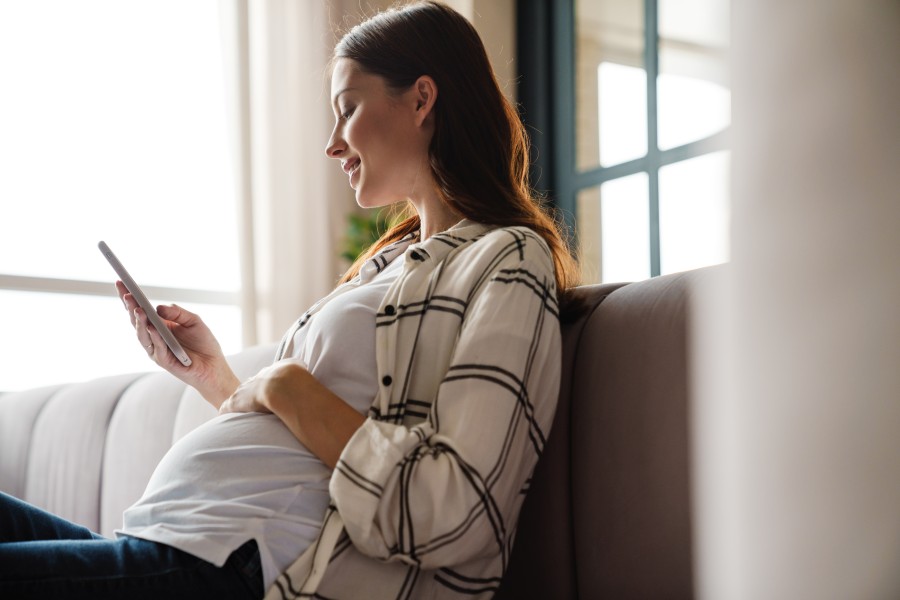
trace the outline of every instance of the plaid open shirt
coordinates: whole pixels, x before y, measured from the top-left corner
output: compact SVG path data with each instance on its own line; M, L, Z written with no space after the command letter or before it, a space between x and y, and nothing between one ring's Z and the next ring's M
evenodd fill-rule
M364 265L359 276L335 290L306 313L285 336L286 343L324 303L352 286L362 285L395 258L404 261L402 273L389 290L376 314L376 356L379 390L365 422L345 447L330 482L331 501L319 539L272 585L266 598L489 598L497 590L508 561L517 519L534 467L542 452L555 410L560 380L560 327L552 257L544 241L529 228L492 228L465 220L453 228L417 244L411 236L384 249Z

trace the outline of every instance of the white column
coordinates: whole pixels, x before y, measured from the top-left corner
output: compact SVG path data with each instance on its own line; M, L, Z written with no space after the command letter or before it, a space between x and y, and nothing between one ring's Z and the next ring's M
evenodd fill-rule
M729 275L700 297L694 431L698 578L701 598L766 600L900 598L900 67L900 4L894 0L746 0L734 2L734 78L733 259Z

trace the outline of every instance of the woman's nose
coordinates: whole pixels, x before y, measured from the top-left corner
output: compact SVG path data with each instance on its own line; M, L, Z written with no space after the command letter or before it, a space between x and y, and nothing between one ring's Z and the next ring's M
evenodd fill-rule
M346 145L340 137L334 132L329 140L325 150L326 154L329 158L339 158L346 150Z

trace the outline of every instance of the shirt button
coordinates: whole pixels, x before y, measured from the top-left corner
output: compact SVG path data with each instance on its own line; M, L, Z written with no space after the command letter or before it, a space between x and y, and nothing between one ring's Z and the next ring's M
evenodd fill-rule
M390 386L392 383L392 378L390 375L386 375L382 378L382 382L384 386Z
M385 314L391 316L389 315L394 315L396 312L395 307L392 305L387 305L385 308Z

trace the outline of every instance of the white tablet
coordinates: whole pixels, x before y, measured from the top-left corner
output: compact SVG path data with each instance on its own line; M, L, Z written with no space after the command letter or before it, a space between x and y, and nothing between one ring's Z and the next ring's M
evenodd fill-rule
M116 272L139 306L143 309L149 320L166 343L170 350L183 365L190 366L192 361L178 341L156 312L144 293L105 242L101 241L97 244L101 252Z

